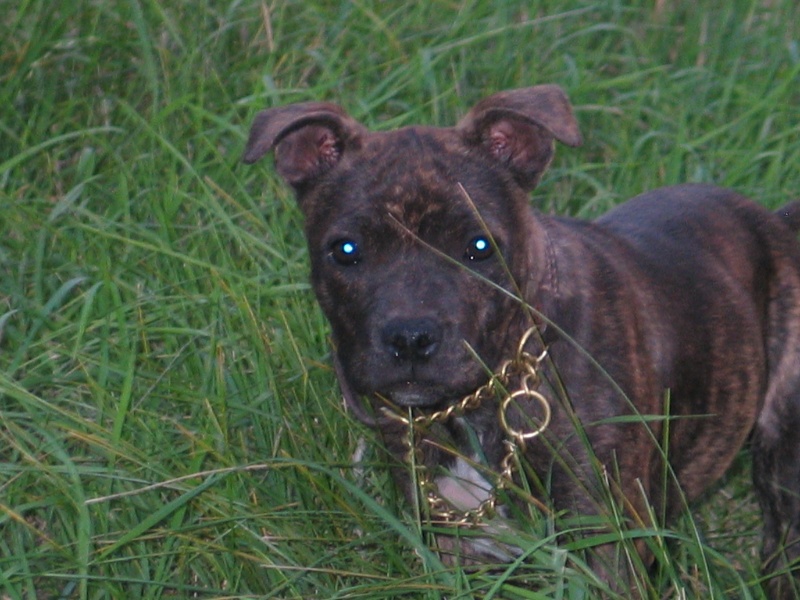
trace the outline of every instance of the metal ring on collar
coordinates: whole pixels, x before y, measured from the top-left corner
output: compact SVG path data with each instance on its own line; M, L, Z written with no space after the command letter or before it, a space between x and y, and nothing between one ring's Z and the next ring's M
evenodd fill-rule
M551 409L548 401L543 395L534 390L527 390L523 389L512 393L507 396L500 405L499 416L501 424L505 432L518 444L522 446L528 441L536 437L545 431L550 422L551 416ZM540 425L532 431L526 432L515 429L509 425L506 414L509 407L513 400L525 396L535 400L540 404L544 412L544 417Z

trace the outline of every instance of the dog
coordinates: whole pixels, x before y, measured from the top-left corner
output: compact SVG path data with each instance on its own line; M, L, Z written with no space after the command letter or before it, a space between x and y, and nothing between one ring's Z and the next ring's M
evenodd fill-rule
M388 450L399 460L394 475L411 500L422 472L425 492L448 520L461 513L490 522L513 512L496 499L528 478L528 500L568 514L603 516L616 505L631 524L667 522L720 478L749 439L754 463L754 481L764 518L763 564L772 598L794 598L798 583L790 573L800 560L800 333L800 201L773 213L732 191L705 184L678 185L646 192L592 221L545 215L530 208L529 196L553 158L555 142L577 147L583 141L567 95L553 84L495 93L474 106L453 128L409 127L383 132L371 132L334 103L308 102L264 110L253 121L243 159L251 164L274 149L277 172L293 188L304 218L314 292L332 328L333 362L345 401L357 418L382 431ZM444 542L439 547L468 561L514 557L515 549L486 538ZM601 546L590 564L609 582L626 569L610 549ZM502 378L497 373L527 356L521 371ZM509 386L499 414L503 392L487 393L497 380ZM639 546L644 561L652 560L644 543ZM509 468L518 459L525 468Z

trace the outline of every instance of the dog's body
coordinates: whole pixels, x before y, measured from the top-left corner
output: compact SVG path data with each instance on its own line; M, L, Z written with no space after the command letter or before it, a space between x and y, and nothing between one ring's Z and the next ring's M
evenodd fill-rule
M770 571L800 557L800 269L800 246L796 240L800 208L791 204L781 217L732 192L707 185L676 186L643 194L594 222L548 217L530 210L527 196L552 158L554 139L576 146L581 138L565 95L553 85L499 93L478 104L454 129L415 127L381 133L369 132L333 104L307 103L262 112L253 127L244 160L252 162L275 147L278 171L294 186L305 217L315 293L332 326L337 374L346 399L359 418L382 429L389 449L401 460L408 456L407 433L398 421L381 415L385 404L429 412L455 404L484 383L514 353L524 333L534 324L539 333L525 350L535 354L547 347L540 392L548 399L553 417L542 435L525 445L525 458L555 509L602 515L610 492L633 522L650 524L650 513L667 520L719 478L752 432L756 484L765 518L764 559ZM474 456L491 471L498 472L506 451L496 403L486 402L428 430L423 462L431 469L450 466L456 475L438 475L439 493L461 509L475 508L487 495L489 474L455 455ZM507 414L513 428L524 432L543 420L541 405L525 397ZM772 595L791 598L792 579L775 578ZM503 554L478 542L462 552ZM400 484L411 489L406 469L397 469Z

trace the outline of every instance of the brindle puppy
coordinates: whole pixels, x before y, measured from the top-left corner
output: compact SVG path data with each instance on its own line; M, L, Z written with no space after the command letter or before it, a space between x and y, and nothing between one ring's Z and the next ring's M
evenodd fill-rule
M800 553L800 254L796 233L800 223L800 203L773 214L734 192L707 185L682 185L645 193L592 222L543 215L530 209L528 196L553 158L554 139L575 147L582 141L567 98L557 86L539 86L496 94L480 102L453 128L412 127L373 133L330 103L303 103L260 112L252 127L244 159L250 164L274 148L278 173L294 188L305 219L314 290L332 328L336 372L347 403L359 419L382 429L388 448L402 461L408 455L406 428L384 410L390 406L427 413L455 404L484 384L503 361L512 357L525 331L538 328L527 349L533 355L548 347L539 390L548 399L553 417L543 434L526 444L524 455L535 490L556 510L603 516L615 499L633 524L651 523L651 513L667 521L723 474L748 437L752 436L755 482L765 519L763 557L767 573L795 565ZM507 452L494 398L423 431L424 462L444 497L460 509L475 508L485 498ZM544 417L540 403L524 395L507 417L520 432L539 426ZM461 546L446 544L467 559L509 557L514 549L467 537ZM592 563L607 579L624 570L605 547ZM795 580L779 575L770 582L773 598L794 598ZM397 479L413 497L407 469L398 467ZM433 469L450 468L449 477Z

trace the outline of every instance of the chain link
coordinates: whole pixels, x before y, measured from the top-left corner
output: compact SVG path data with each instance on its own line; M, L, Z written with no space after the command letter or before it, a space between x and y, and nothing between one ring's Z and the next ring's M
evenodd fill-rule
M495 515L499 504L498 493L512 485L515 466L515 457L524 451L526 443L544 432L550 423L551 411L549 402L537 389L542 381L538 370L547 355L547 348L538 357L528 353L524 348L536 328L531 328L522 336L515 357L504 362L488 382L455 404L430 414L408 415L387 411L388 415L408 426L406 461L415 469L417 484L431 516L457 526L474 526ZM503 401L499 404L498 417L508 439L505 440L506 452L500 463L500 471L488 498L484 500L474 509L458 510L439 494L438 487L423 463L423 454L420 434L436 423L444 422L454 417L459 417L478 408L487 398L494 397L499 387L504 395ZM534 430L526 432L512 427L508 422L507 413L512 403L527 398L538 402L545 413L540 425ZM507 392L509 385L514 379L519 379L519 389L511 393Z

